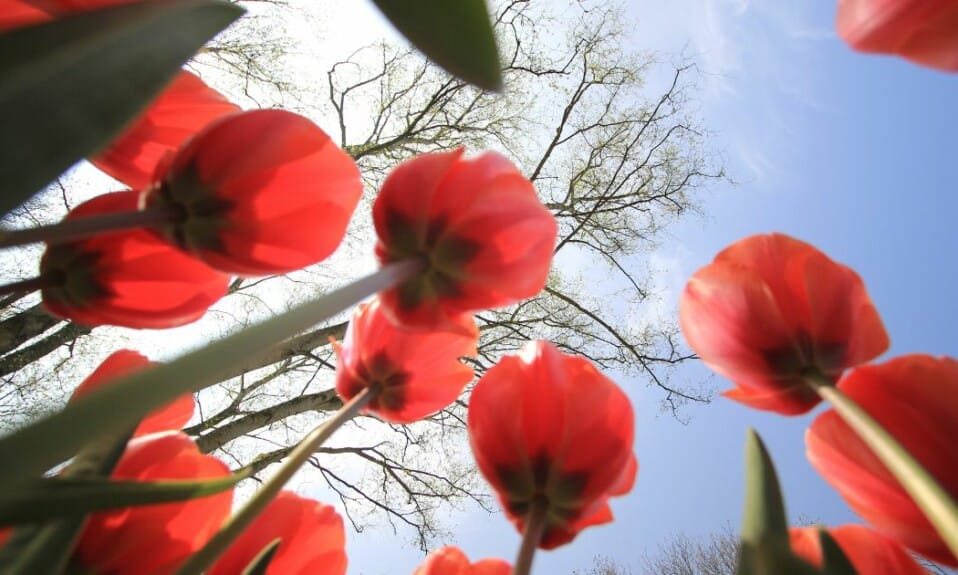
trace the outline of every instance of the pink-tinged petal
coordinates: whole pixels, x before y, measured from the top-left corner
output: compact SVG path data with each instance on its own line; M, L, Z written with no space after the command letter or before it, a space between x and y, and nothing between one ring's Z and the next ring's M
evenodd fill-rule
M837 27L839 34L853 49L864 52L898 55L919 64L945 71L958 72L958 6L951 0L838 0Z
M737 387L725 393L727 397L756 408L791 415L806 413L821 401L804 380L810 372L816 372L827 379L836 381L844 370L875 358L889 346L888 336L859 276L848 267L834 262L813 246L781 234L749 236L720 252L712 263L698 270L689 281L680 299L680 325L690 346L711 369L731 380Z
M470 441L479 470L495 490L507 515L521 532L534 504L546 504L546 527L540 547L551 548L569 541L585 527L612 520L607 498L627 493L634 483L638 466L632 450L634 434L634 417L628 398L619 388L584 359L563 354L546 342L531 342L516 355L504 357L483 375L471 395L468 419Z
M839 388L855 401L904 446L949 494L958 499L958 471L954 464L958 456L958 362L950 358L936 358L925 355L906 355L881 364L862 366L850 372L839 382ZM958 561L922 513L887 469L857 435L831 410L817 417L806 434L807 455L813 466L842 496L853 510L883 534L939 563L958 566Z
M865 575L926 575L927 573L902 547L890 539L861 525L850 524L827 530L852 564L858 574ZM819 527L806 527L804 528L791 528L789 532L792 551L798 556L814 566L821 568L823 564L823 555L820 542Z
M447 326L451 318L478 310L507 305L536 294L545 286L557 234L555 219L541 203L532 184L503 156L490 152L475 158L462 159L462 150L449 153L424 155L401 164L387 179L373 207L374 222L379 240L375 251L382 264L410 260L423 262L425 268L415 277L380 295L385 309L399 323L420 329Z
M472 564L461 550L453 546L446 546L430 553L422 565L417 568L413 575L509 575L511 571L511 564L499 559L484 559Z

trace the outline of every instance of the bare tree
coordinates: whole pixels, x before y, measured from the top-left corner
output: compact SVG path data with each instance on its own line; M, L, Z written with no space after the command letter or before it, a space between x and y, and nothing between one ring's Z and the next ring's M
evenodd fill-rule
M363 48L327 69L320 100L297 97L303 108L324 120L334 138L357 160L372 196L392 166L419 153L465 147L499 149L517 161L559 223L558 263L541 295L509 308L478 314L481 336L475 367L478 374L531 338L549 339L564 350L586 356L602 368L661 387L664 405L674 410L684 401L708 401L705 393L670 383L670 368L693 357L678 344L676 324L647 312L656 306L648 259L669 223L695 211L696 192L724 174L714 163L692 105L696 68L687 62L674 66L626 51L620 13L604 4L574 3L550 33L541 35L543 21L551 17L544 7L524 0L502 3L494 16L504 56L505 94L486 94L447 75L413 52L383 43ZM313 475L341 500L356 528L362 528L370 514L412 528L419 546L442 532L435 510L464 500L487 504L471 465L463 464L465 399L423 423L397 427L363 417L312 460ZM203 450L217 453L237 467L259 474L284 457L295 442L342 404L331 387L335 358L328 341L345 333L344 317L282 343L263 361L238 365L230 379L200 395L201 421L188 429ZM46 317L33 300L20 302L0 316L0 386L22 386L23 367L42 362L58 366L90 330ZM260 78L265 51L252 53L248 38L224 37L200 58L212 58L253 85L263 80L284 91L282 80ZM241 301L224 331L234 330L274 305L262 280L234 282L232 301ZM343 275L334 263L268 282L286 281L286 301L314 293ZM361 218L345 248L369 250L368 222Z

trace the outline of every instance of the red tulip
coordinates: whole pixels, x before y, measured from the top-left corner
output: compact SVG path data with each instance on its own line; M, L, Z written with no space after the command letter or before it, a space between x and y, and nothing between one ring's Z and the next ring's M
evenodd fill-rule
M266 575L342 575L346 573L345 533L342 519L332 506L301 497L291 492L281 492L240 536L209 571L209 575L233 575L241 573L265 547L279 537L281 542L266 571Z
M877 365L866 365L853 370L841 380L838 387L854 400L909 451L953 498L958 498L958 362L950 358L935 358L924 355L908 355ZM816 418L806 434L807 455L811 463L842 496L854 511L886 536L939 563L958 566L958 559L953 555L923 514L888 470L834 411L826 411Z
M561 354L551 343L530 341L517 355L505 357L479 380L471 396L468 417L470 440L479 469L495 490L508 516L520 531L524 531L532 506L546 504L545 532L539 546L548 549L570 542L584 527L611 521L612 517L607 501L610 496L623 495L632 489L638 465L633 454L634 415L625 393L583 358Z
M0 31L2 31L43 22L50 18L46 11L36 6L28 0L3 0L0 3Z
M128 129L103 152L91 160L93 164L114 178L137 190L145 189L152 183L158 164L166 155L174 152L187 140L215 120L228 114L239 112L240 108L209 87L198 77L188 71L181 71L173 81Z
M191 140L165 165L158 168L160 184L147 192L146 203L182 214L181 220L163 228L163 233L183 248L220 270L243 275L264 275L290 272L321 261L334 251L344 236L346 227L362 193L360 174L353 160L335 145L323 131L306 118L281 110L256 110L226 117L212 124Z
M84 380L75 390L71 398L72 401L104 385L108 385L113 380L156 365L144 356L134 351L123 349L115 352L106 358L99 367ZM140 423L134 432L134 436L140 436L162 431L179 430L193 417L195 402L192 394L184 394L173 402L148 414Z
M897 543L861 525L850 524L827 530L851 563L859 575L927 575L926 571ZM789 532L792 551L798 556L817 568L823 567L823 552L820 544L819 527L806 527L804 528L791 528Z
M232 493L228 491L206 497L186 501L128 508L91 515L78 541L74 559L92 572L116 575L158 575L172 573L190 555L198 550L218 529L230 513ZM140 437L131 441L112 474L113 479L145 481L198 479L222 477L229 474L228 466L213 457L201 454L191 439L178 431Z
M417 568L413 575L510 575L512 569L510 564L500 559L484 559L474 563L470 563L467 557L459 548L452 546L446 546L430 553L423 564Z
M426 328L442 324L457 316L472 311L507 305L537 294L545 286L558 230L553 216L541 203L532 184L505 158L491 151L472 159L462 159L462 149L452 152L423 155L401 164L387 178L373 208L374 222L379 239L375 253L382 264L407 260L421 261L425 268L417 276L381 294L384 307L399 323Z
M898 55L920 64L946 71L958 71L958 4L953 0L838 0L837 26L839 34L852 48L860 51Z
M781 234L751 236L734 244L717 255L713 262L697 271L689 281L681 297L680 322L688 343L710 368L733 381L738 387L725 392L725 396L755 408L791 415L805 413L819 403L819 396L803 379L813 369L835 381L845 369L865 362L881 354L888 346L888 337L860 278L852 269L832 261L813 246Z
M40 262L41 276L47 285L42 288L43 304L54 315L92 326L108 324L136 328L165 328L187 324L200 318L210 306L227 293L229 276L214 270L163 241L148 231L134 229L128 231L109 233L82 240L48 246ZM130 191L100 195L74 208L66 218L135 211L139 193Z
M336 388L340 396L347 401L365 388L372 387L378 392L365 409L386 420L397 423L409 423L423 418L447 407L456 400L473 377L473 369L460 361L460 357L475 356L478 330L470 315L455 319L456 331L409 331L394 325L384 314L379 299L374 299L369 303L358 307L347 330L343 344L338 350L338 363L336 373Z

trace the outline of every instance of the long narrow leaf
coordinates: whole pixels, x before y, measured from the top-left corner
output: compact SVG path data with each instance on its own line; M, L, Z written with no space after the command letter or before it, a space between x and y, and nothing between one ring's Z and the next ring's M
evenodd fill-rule
M208 40L244 12L232 4L215 0L166 0L162 2L142 2L81 13L42 24L19 29L0 35L0 215L16 207L76 162L106 145L173 77L181 66Z
M246 361L268 353L273 346L344 310L349 306L418 272L420 263L410 261L392 264L356 282L184 356L173 362L156 366L119 379L114 384L100 388L70 403L64 410L50 415L0 440L0 486L0 492L7 486L30 482L47 470L75 454L80 447L97 438L126 429L151 410L170 402L183 393L194 392L219 382L223 374L228 374L236 361Z
M7 490L0 495L0 524L34 523L68 516L124 507L178 501L207 496L229 489L245 477L238 475L231 475L226 477L197 481L172 481L142 482L66 479L46 479Z

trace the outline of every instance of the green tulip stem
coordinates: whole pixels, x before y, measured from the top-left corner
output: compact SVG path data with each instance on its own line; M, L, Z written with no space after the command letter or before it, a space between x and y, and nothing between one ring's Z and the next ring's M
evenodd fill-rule
M522 541L514 567L513 575L529 575L535 552L545 531L548 508L548 502L540 497L533 500L523 535Z
M12 247L41 242L49 244L80 240L106 233L153 226L174 221L175 215L164 208L150 208L137 211L105 214L67 219L54 224L44 225L32 228L9 230L0 230L0 248Z
M338 411L333 417L314 429L297 444L286 461L277 470L225 524L207 544L190 558L178 572L178 575L200 575L216 561L267 506L293 476L313 455L334 432L360 412L378 393L378 388L367 387L358 393Z
M846 423L866 444L899 482L935 528L953 554L958 558L958 506L955 501L902 445L854 401L820 374L814 374L806 377L806 381L825 401L829 402Z

